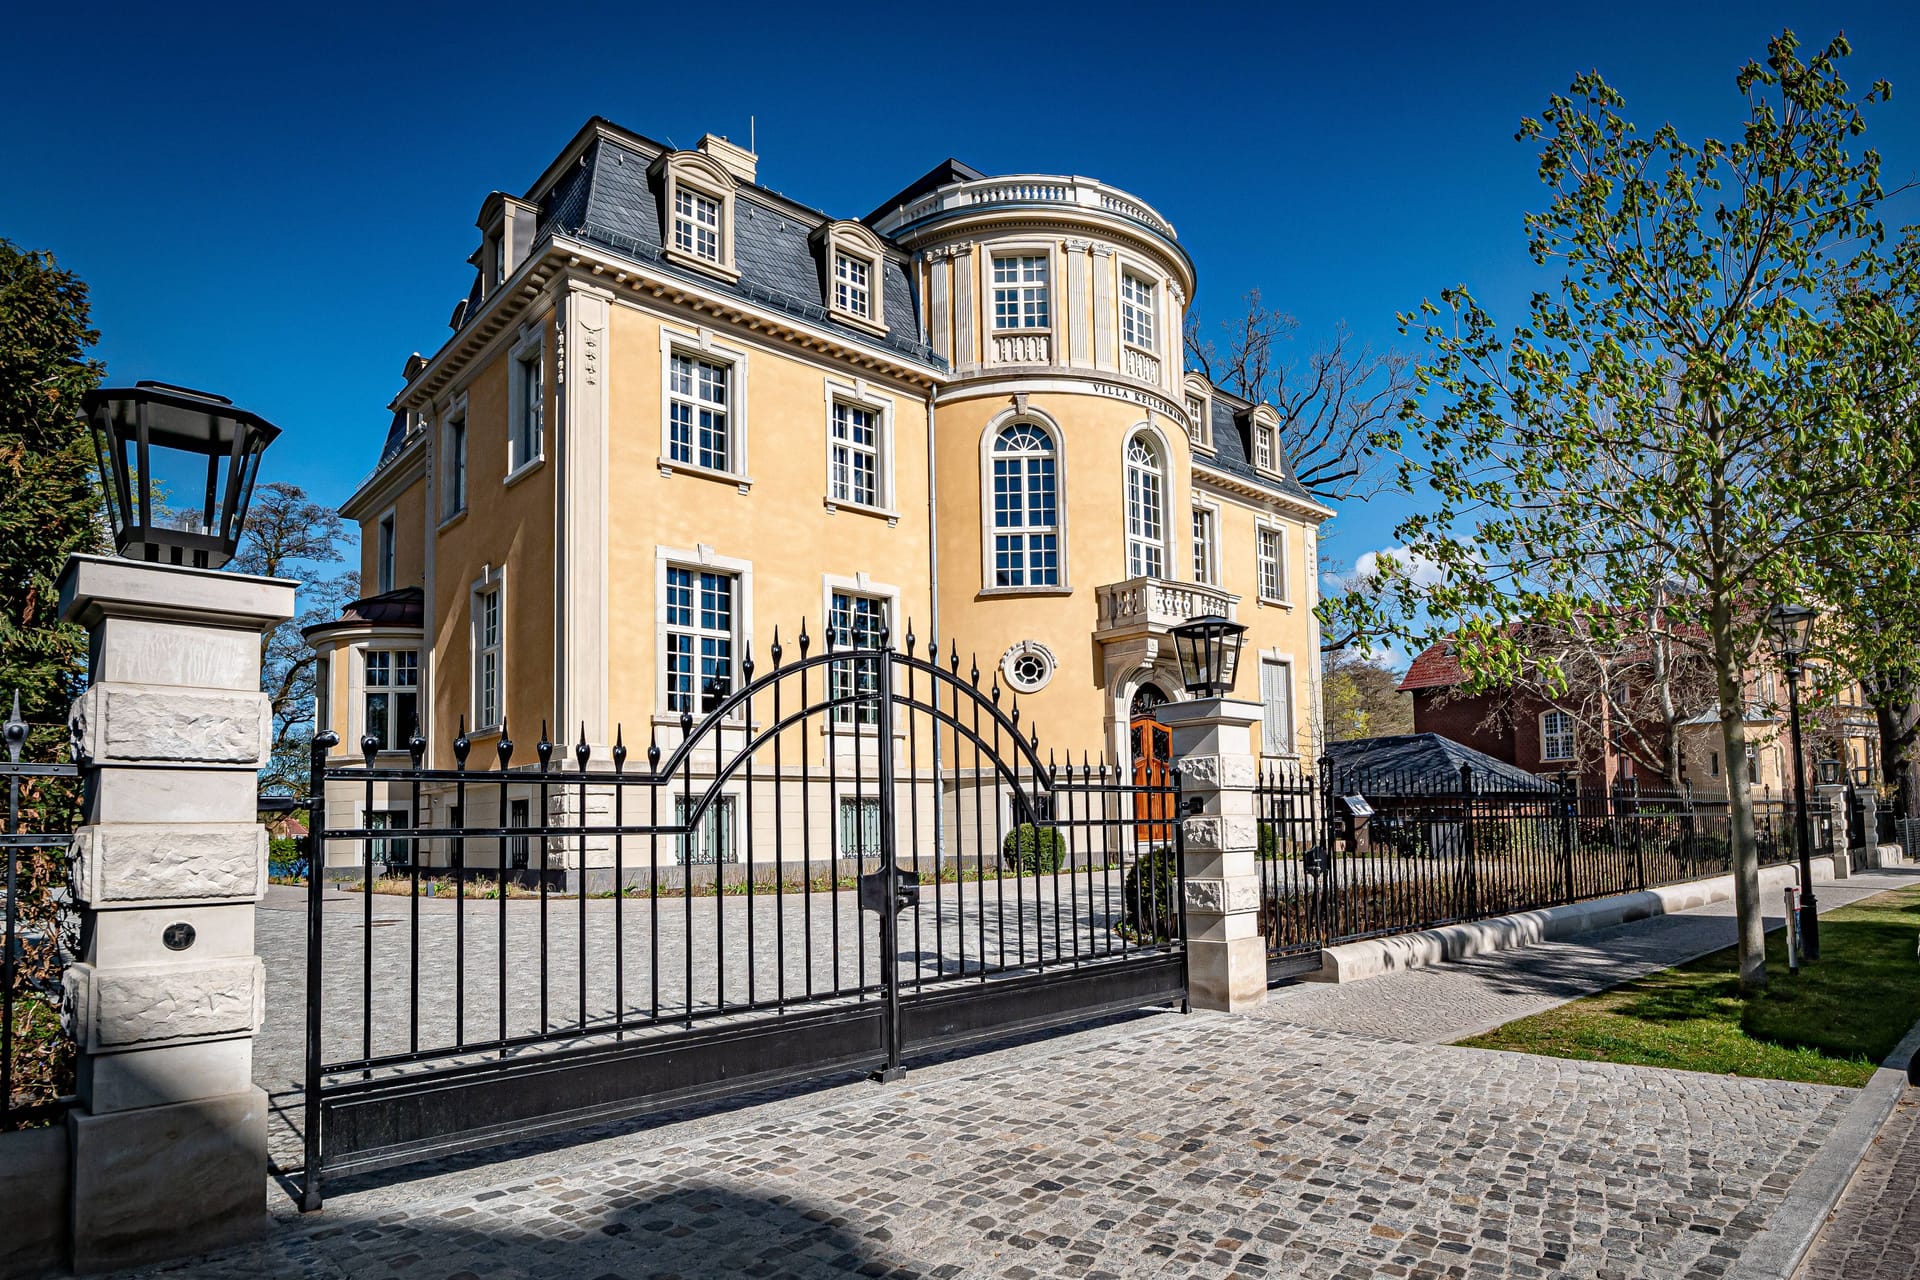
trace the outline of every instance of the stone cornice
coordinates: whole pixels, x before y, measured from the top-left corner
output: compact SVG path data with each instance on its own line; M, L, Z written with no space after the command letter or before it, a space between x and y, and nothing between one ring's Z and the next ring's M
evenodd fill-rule
M1333 510L1307 499L1269 489L1210 465L1196 457L1193 462L1194 479L1211 491L1239 499L1280 508L1316 526L1336 514Z
M392 458L388 459L366 478L339 507L341 517L351 520L360 520L398 497L400 493L425 476L426 441L427 431L423 429L415 433Z

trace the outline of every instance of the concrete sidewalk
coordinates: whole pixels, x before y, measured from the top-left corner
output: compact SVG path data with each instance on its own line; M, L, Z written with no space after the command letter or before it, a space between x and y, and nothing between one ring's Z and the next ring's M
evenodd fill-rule
M1626 925L1612 938L1586 938L1350 986L1284 989L1259 1016L1157 1014L917 1069L895 1086L843 1083L649 1125L602 1129L571 1145L534 1144L332 1188L325 1211L302 1218L284 1201L271 1239L256 1247L172 1269L193 1276L423 1277L888 1276L1488 1276L1717 1277L1755 1240L1851 1105L1856 1091L1486 1052L1437 1044L1730 941L1732 920L1711 912ZM1916 878L1876 874L1822 892L1828 907Z

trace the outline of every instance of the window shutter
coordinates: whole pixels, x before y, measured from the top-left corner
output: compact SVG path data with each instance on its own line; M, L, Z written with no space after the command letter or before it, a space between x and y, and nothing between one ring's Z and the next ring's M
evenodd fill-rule
M1264 659L1260 665L1260 688L1263 711L1263 754L1289 753L1292 749L1292 721L1290 669L1287 663Z

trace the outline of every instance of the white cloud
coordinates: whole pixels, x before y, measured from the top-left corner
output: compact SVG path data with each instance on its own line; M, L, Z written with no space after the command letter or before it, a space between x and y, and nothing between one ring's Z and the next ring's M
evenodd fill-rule
M1424 586L1436 585L1445 579L1445 573L1439 564L1427 557L1413 552L1403 546L1365 552L1355 561L1354 578L1359 583L1371 582L1378 576L1380 558L1386 557L1418 584Z

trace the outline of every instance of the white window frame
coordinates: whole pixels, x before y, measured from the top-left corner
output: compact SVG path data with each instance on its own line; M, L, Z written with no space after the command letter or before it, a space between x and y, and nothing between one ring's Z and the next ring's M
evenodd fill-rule
M397 541L397 510L389 507L380 517L376 525L375 568L375 584L378 594L394 590L396 575Z
M1298 726L1297 684L1295 678L1295 664L1292 655L1276 650L1262 650L1258 656L1257 674L1259 682L1258 692L1262 710L1261 750L1264 756L1294 756L1298 754L1297 734ZM1285 713L1276 721L1273 699L1269 696L1268 673L1271 668L1284 672Z
M822 642L833 625L835 596L847 596L870 600L882 605L882 623L891 631L900 626L901 589L896 585L874 582L865 571L849 576L823 573L821 581L821 618L827 620L822 629ZM876 731L878 724L841 716L845 708L836 708L833 713L834 731L842 735L855 731L870 733ZM823 687L832 688L833 676L823 678ZM904 733L904 728L896 727L896 737Z
M1291 565L1291 549L1285 525L1275 522L1262 520L1256 522L1256 597L1261 604L1291 605L1291 597L1289 580ZM1277 593L1269 591L1268 563L1274 563ZM1269 537L1273 541L1277 554L1271 558L1267 553Z
M469 598L470 713L472 725L468 736L501 730L506 716L505 700L508 688L506 631L508 615L503 570L489 566L483 574L471 584ZM487 653L494 655L493 694L495 718L483 714L489 709L484 701L483 670ZM492 643L487 643L484 632L488 599L494 602L496 627Z
M1122 342L1150 354L1157 354L1158 314L1157 300L1161 292L1160 282L1123 263L1120 268L1119 302L1120 312L1120 335Z
M656 547L655 578L655 641L654 670L656 721L678 725L680 713L669 709L667 668L668 596L668 572L671 567L696 573L711 572L730 574L735 580L730 662L736 689L740 664L750 648L752 634L753 568L752 561L717 555L712 547L702 544L690 549ZM699 709L698 671L696 667L693 716L697 722L709 714Z
M544 318L511 350L509 366L509 420L506 483L510 484L543 462L546 431L545 323ZM529 384L539 397L537 409L530 413Z
M676 186L671 214L672 230L672 247L682 254L690 256L709 264L718 265L722 259L725 200L690 184L682 183Z
M845 312L859 319L870 320L872 316L872 302L876 274L872 260L836 246L834 250L834 308Z
M1065 433L1054 419L1029 407L1025 412L1010 409L991 420L982 433L980 479L982 547L981 594L1070 594L1068 520ZM995 497L995 448L1002 433L1023 423L1045 434L1051 443L1053 506L1052 525L1027 523L1002 529L996 524ZM1031 549L1025 540L1051 533L1054 538L1054 582L1035 584L1024 571L1022 583L1002 585L998 582L997 538L1002 535L1023 538L1023 570L1031 564ZM1021 454L1008 456L1029 458L1043 455Z
M886 334L884 286L888 258L885 244L866 225L850 220L838 220L827 223L813 232L810 238L819 252L823 298L829 314L837 321L877 335ZM865 309L850 306L851 299L843 299L842 286L848 283L841 275L841 259L864 266L867 276Z
M1538 724L1540 739L1540 760L1547 763L1564 763L1574 761L1577 757L1578 730L1572 715L1559 708L1549 708L1539 713ZM1557 716L1565 728L1550 731L1547 722ZM1564 752L1558 749L1558 740L1564 740Z
M748 353L743 349L716 341L711 330L685 331L661 327L660 437L657 464L663 477L682 473L735 483L744 494L750 490L748 412ZM676 357L728 368L727 406L729 468L710 468L692 460L674 460L672 441L673 407L676 402L673 365ZM694 442L697 457L697 433Z
M468 431L467 399L463 394L442 412L439 467L440 493L440 521L443 525L465 515L469 504Z
M1051 297L1054 272L1053 256L1049 245L1017 246L1009 245L986 254L988 326L993 333L1050 333L1053 327ZM1004 289L1010 296L1012 324L1002 324L1001 295ZM1004 282L999 279L1001 262L1015 262L1014 279ZM1028 263L1039 262L1042 275L1037 283L1027 278ZM1037 322L1033 303L1037 298L1039 305Z
M1254 466L1259 470L1270 473L1275 470L1274 461L1276 452L1277 436L1275 428L1265 423L1256 423L1254 427L1255 449Z
M1220 535L1222 515L1219 504L1197 500L1192 505L1194 580L1198 584L1216 587L1221 586ZM1203 523L1207 533L1203 542L1201 533Z
M739 279L735 261L736 182L731 174L708 156L696 151L665 152L650 170L661 177L662 254L671 262L732 281ZM682 194L712 202L717 208L717 225L712 228L717 243L712 257L680 246L677 233L683 220L680 204Z
M1127 435L1123 455L1123 516L1125 536L1126 578L1148 577L1168 580L1167 516L1171 486L1167 461L1170 452L1156 434L1143 427ZM1136 447L1148 455L1145 463L1135 457ZM1151 480L1152 494L1146 491Z
M897 524L898 516L895 504L894 427L895 405L892 397L876 394L862 379L850 383L829 379L824 383L826 463L825 505L829 511L845 508L888 517L890 525ZM842 446L836 434L837 415L842 407L870 413L874 417L875 499L870 503L836 493L836 462ZM847 444L848 451L862 451L860 446Z
M420 650L413 646L385 645L357 647L361 670L360 694L362 735L373 735L373 700L378 697L386 700L385 718L388 731L377 749L382 752L406 752L408 742L412 735L412 724L400 724L397 709L398 695L411 691L414 697L414 716L421 717L421 673ZM398 655L410 655L413 659L411 686L397 682L401 664ZM387 682L376 687L372 680L375 655L379 655L387 669Z

